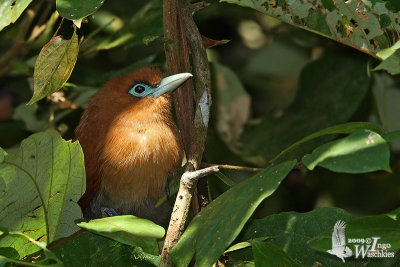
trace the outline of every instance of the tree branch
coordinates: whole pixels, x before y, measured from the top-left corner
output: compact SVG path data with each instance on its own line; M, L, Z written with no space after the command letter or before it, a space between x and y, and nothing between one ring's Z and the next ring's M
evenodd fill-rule
M178 241L184 229L189 209L193 196L193 191L199 178L218 171L218 167L214 166L196 171L200 166L206 138L211 102L211 87L210 75L207 56L202 38L192 17L193 13L200 6L185 5L182 0L164 0L164 29L165 37L171 39L172 43L166 45L165 50L168 68L170 73L186 72L190 72L194 75L193 83L187 83L174 94L175 105L178 121L187 158L187 163L185 167L185 171L181 178L179 190L164 243L162 254L161 266L173 266L170 260L169 253ZM189 51L191 52L192 68L190 66Z

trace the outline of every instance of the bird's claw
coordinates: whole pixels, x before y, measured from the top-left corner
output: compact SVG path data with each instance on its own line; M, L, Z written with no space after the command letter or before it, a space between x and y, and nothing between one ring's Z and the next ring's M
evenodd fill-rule
M102 218L103 217L108 217L119 216L119 215L113 208L101 207Z

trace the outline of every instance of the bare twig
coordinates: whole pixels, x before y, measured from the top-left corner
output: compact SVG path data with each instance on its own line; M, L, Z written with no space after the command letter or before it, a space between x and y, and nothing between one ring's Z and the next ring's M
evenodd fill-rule
M201 166L202 167L218 166L221 169L225 169L241 171L250 172L259 172L263 170L265 168L259 168L247 167L231 165L221 164L216 164L202 163Z
M171 266L171 263L169 261L169 253L173 246L175 245L183 231L189 210L192 197L193 197L193 188L196 183L200 178L219 171L217 166L210 167L191 172L185 172L182 176L180 182L180 186L175 203L171 217L168 229L165 240L162 254L164 262L160 266ZM180 233L177 236L176 233Z

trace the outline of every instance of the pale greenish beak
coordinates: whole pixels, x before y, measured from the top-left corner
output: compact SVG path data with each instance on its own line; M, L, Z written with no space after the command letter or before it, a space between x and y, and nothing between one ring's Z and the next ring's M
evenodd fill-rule
M182 73L178 74L172 75L162 79L160 83L156 86L154 91L151 95L156 98L157 97L165 93L170 92L171 92L176 89L180 86L193 75L189 73Z

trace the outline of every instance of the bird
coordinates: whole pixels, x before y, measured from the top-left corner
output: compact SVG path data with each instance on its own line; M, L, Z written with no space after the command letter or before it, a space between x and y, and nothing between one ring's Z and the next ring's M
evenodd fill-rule
M168 186L168 179L174 176L181 166L184 153L178 128L173 119L171 107L172 105L171 92L179 87L193 75L189 73L181 73L166 77L158 67L143 67L124 75L115 77L108 81L88 102L88 106L82 115L79 123L75 130L75 136L74 140L78 140L83 150L86 174L86 191L78 202L82 209L84 218L91 219L122 215L132 215L158 222L167 216L169 211L164 207L155 208L155 203L164 193Z
M345 233L346 223L340 220L336 222L332 235L332 249L326 251L329 253L336 256L342 260L344 264L345 263L345 259L343 258L351 257L352 255L352 250L348 247L346 245L346 240Z

